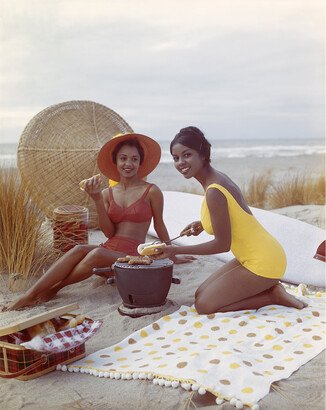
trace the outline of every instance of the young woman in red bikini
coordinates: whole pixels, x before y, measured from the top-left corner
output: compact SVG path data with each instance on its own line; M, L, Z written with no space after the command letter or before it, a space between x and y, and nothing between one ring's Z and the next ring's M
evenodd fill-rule
M163 218L163 196L161 190L155 185L147 183L143 178L155 169L160 159L161 152L159 144L149 137L139 134L123 134L115 137L108 141L100 150L97 161L100 171L110 179L118 182L118 184L102 191L100 179L95 177L87 180L84 189L95 202L98 215L99 225L108 240L99 246L91 245L77 245L56 261L40 279L22 296L8 306L5 310L13 310L38 304L52 299L62 287L79 282L88 278L93 274L91 269L111 266L120 257L127 255L138 255L137 248L140 243L144 243L152 218L157 235L162 242L170 240ZM192 261L193 257L174 258L174 263L183 263Z

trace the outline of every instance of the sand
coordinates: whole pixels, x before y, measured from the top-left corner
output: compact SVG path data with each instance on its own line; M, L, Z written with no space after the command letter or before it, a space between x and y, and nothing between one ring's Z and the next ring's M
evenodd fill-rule
M205 408L220 410L235 409L228 403L218 406L214 404L214 398L208 394L201 396L181 389L163 388L146 381L125 381L102 379L78 373L74 374L55 371L37 379L26 381L10 379L0 379L0 398L3 409L9 410L24 409L28 410L47 409L152 409L180 409ZM119 315L117 308L122 302L115 286L108 285L103 278L93 277L81 283L67 287L60 292L55 299L41 306L18 312L5 312L0 314L0 326L27 317L64 305L77 302L81 308L77 311L95 319L103 320L103 325L97 334L85 344L87 353L91 353L120 341L134 331L147 325L161 317L178 309L181 304L192 305L195 289L222 264L213 256L198 257L192 264L174 265L174 275L181 279L181 284L172 284L168 297L173 302L167 311L135 319ZM324 387L325 383L325 354L321 353L288 378L275 384L271 391L260 403L260 409L276 410L283 409L324 409L325 397ZM277 212L325 227L324 207L308 206L298 206L275 210ZM93 232L90 239L93 243L98 243L102 240L100 232ZM10 298L3 288L0 293L0 303Z

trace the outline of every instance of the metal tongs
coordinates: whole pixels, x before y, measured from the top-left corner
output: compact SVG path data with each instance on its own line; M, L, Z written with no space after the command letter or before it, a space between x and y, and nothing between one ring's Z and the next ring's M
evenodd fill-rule
M169 244L173 241L180 238L181 237L193 232L193 229L191 228L187 230L181 234L174 238L167 241L161 241L157 240L152 242L151 245L156 244L162 243Z

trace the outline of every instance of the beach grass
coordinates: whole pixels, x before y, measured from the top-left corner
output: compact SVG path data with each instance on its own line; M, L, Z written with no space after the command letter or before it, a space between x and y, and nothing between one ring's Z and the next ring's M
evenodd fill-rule
M37 275L42 274L43 268L54 261L58 255L58 251L52 248L52 228L39 208L31 201L26 189L21 182L19 173L16 168L5 168L0 166L0 269L2 286L6 286L9 291L21 291L26 289L30 285L30 281Z
M283 181L273 182L270 171L265 173L253 176L242 190L247 203L251 206L264 209L274 209L297 205L325 205L325 174L314 178L304 174L289 174Z

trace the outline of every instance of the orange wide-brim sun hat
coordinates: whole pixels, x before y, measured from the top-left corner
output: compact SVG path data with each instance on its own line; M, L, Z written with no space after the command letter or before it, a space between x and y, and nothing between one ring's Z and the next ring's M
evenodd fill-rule
M161 150L160 146L156 141L149 137L141 134L133 133L126 134L119 134L111 138L100 150L97 159L98 166L103 175L107 176L110 179L116 181L120 181L120 175L114 162L113 163L112 153L117 145L121 142L136 138L144 150L144 158L142 163L139 167L138 174L139 178L143 178L149 174L155 169L159 162L161 157Z

